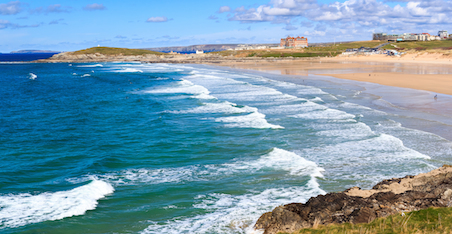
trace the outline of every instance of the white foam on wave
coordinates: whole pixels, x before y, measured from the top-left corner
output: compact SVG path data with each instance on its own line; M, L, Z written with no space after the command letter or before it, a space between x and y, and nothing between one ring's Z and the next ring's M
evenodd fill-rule
M272 80L267 78L261 77L254 77L254 79L256 79L261 80L274 85L278 87L283 87L281 88L296 90L298 94L307 95L330 95L329 93L325 92L319 88L305 85L298 84L282 81Z
M213 193L205 195L200 195L196 197L197 203L193 206L199 210L201 214L197 216L171 220L164 223L154 223L140 233L152 234L155 233L196 233L200 234L209 233L216 233L225 234L233 233L262 234L263 230L254 230L253 225L262 214L271 210L277 206L289 203L298 202L305 202L311 197L326 193L313 183L309 183L304 187L274 188L265 190L261 192L251 192L241 195L234 195L219 193Z
M240 107L233 103L225 101L226 102L216 103L206 103L201 106L192 109L180 111L171 111L171 113L224 113L229 114L242 113L246 113L255 112L259 109L252 107L246 106Z
M144 93L157 94L188 94L197 95L192 97L198 97L198 96L208 99L206 98L209 96L213 98L211 99L216 98L209 95L210 91L204 87L199 85L195 85L191 82L187 80L181 80L183 81L178 81L175 86L169 87L168 86L160 88L149 90L144 91Z
M34 80L37 78L37 75L33 74L34 73L29 73L29 79Z
M76 67L103 67L103 65L101 64L94 64L92 65L80 65Z
M430 157L414 150L404 146L403 142L399 139L393 136L386 134L379 134L381 135L366 139L355 141L351 141L334 145L304 150L305 154L315 154L328 164L342 162L342 163L346 162L348 166L356 164L364 168L366 164L369 166L373 164L378 165L382 164L387 165L392 165L400 160L415 159L430 159Z
M290 117L306 119L325 119L336 120L351 119L356 117L357 116L339 110L333 109L327 109L323 110L320 110L312 112L293 115L290 116Z
M315 177L323 177L322 173L324 169L320 168L313 162L309 161L298 155L292 152L277 148L273 148L270 152L261 156L255 160L241 160L233 162L221 164L197 165L186 166L184 167L152 169L130 169L108 174L71 179L69 181L73 183L80 183L89 180L104 180L117 186L143 184L184 183L193 181L214 180L215 178L233 174L251 174L263 170L287 171L292 176L310 176L315 181Z
M376 135L369 126L364 123L354 120L348 122L348 125L344 122L339 124L331 124L313 125L309 125L313 128L320 131L316 133L316 135L328 137L342 138L344 139L351 140L362 139L366 137L374 136Z
M222 103L206 103L205 105L189 110L179 111L175 113L227 113L231 114L238 113L244 113L253 112L247 115L224 117L215 119L216 122L225 122L227 127L252 128L258 128L262 129L266 128L277 129L285 128L278 125L269 124L265 118L264 114L258 112L258 109L253 107L245 106L241 108L235 104L230 102L224 102ZM210 95L210 91L203 86L194 84L190 81L186 80L182 80L177 82L175 86L144 91L144 93L163 94L193 94L192 98L209 99L216 99L216 97Z
M273 129L283 129L285 128L281 126L268 123L266 119L264 114L257 112L253 112L253 113L245 115L226 117L216 118L215 121L218 122L224 122L226 127L230 127L235 128L233 127L244 128L253 128L264 129L268 128Z
M273 106L265 110L265 113L268 114L289 115L293 115L302 112L302 113L315 111L320 110L324 110L328 108L324 106L310 101L308 101L305 99L299 99L296 101L305 101L301 103L283 105L279 105Z
M274 89L261 86L249 85L244 85L241 87L236 85L235 87L231 87L229 91L227 92L216 94L217 97L223 99L230 99L239 101L266 102L285 102L294 100L298 99L296 96L285 94L281 92Z
M98 203L98 200L114 192L114 188L109 184L103 181L95 180L87 184L68 191L61 191L52 193L48 192L37 195L26 194L12 195L4 195L0 196L0 227L16 227L23 226L28 224L42 222L52 220L59 220L68 217L83 215L86 211L95 209Z
M226 164L230 167L235 168L235 170L261 170L265 168L272 168L272 169L288 171L292 175L296 175L300 176L305 175L309 175L312 177L323 177L322 173L324 169L317 166L317 164L311 161L307 160L295 153L281 149L277 148L273 148L268 154L261 156L258 160L246 162L242 162L230 164Z
M114 72L125 73L143 73L143 71L139 69L133 68L126 68L121 70L117 70Z
M92 75L88 74L85 74L80 77L90 77Z
M228 77L224 77L221 73L205 74L198 72L193 75L187 78L196 83L208 88L214 92L217 98L227 100L239 102L244 101L273 102L285 102L297 99L297 97L292 95L283 93L273 88L263 86L259 85L255 85L245 82L236 80Z
M320 97L317 97L310 99L310 101L315 102L324 102L323 99L320 98Z

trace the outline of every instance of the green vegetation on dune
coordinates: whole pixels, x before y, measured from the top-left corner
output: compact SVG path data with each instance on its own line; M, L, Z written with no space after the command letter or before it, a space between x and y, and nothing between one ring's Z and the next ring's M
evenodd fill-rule
M232 51L232 50L217 52L211 52L224 56L247 57L324 57L335 56L343 52L348 48L375 47L385 42L377 41L359 41L357 42L352 42L321 45L305 48L298 48L279 50L273 50L269 49L261 50L246 50Z
M376 219L370 223L362 224L352 224L348 223L337 225L339 224L324 226L320 225L316 228L303 229L294 233L311 234L343 233L352 234L359 234L363 233L370 234L393 234L398 233L402 234L427 233L437 234L442 233L452 233L452 208L430 208L422 210L405 213L404 217L401 214L393 215L383 218Z
M345 52L346 49L351 48L369 47L372 48L384 43L385 42L377 41L358 41L356 42L338 43L330 45L310 47L306 48L306 51L313 52Z
M426 50L452 50L452 40L443 40L439 41L424 41L402 42L397 42L399 43L394 42L390 44L383 47L383 49L395 49L400 51L413 50L421 51Z
M339 53L337 52L282 52L278 53L270 53L261 55L260 57L322 57L335 56Z
M212 52L223 56L247 57L263 57L261 58L278 57L322 57L335 56L340 53L335 51L331 52L327 51L317 52L307 52L303 50L289 50L291 51L283 50L244 50L240 51L230 51Z
M71 53L75 55L82 54L95 54L97 53L105 55L144 55L151 54L160 55L165 53L163 53L141 49L129 49L123 48L103 47L94 47L90 48L73 52Z

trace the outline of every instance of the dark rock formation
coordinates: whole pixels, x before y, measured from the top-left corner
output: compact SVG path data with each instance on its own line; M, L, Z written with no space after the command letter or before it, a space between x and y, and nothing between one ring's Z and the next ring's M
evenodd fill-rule
M297 203L289 204L275 208L272 212L268 212L261 216L255 225L255 229L265 229L264 234L271 234L281 232L286 232L290 233L305 228L309 228L319 224L343 223L347 222L354 223L367 223L379 217L385 217L397 213L406 212L433 207L448 207L452 206L452 167L448 166L444 166L428 173L381 181L370 190L362 190L356 187L337 193L330 193L311 198L305 204Z

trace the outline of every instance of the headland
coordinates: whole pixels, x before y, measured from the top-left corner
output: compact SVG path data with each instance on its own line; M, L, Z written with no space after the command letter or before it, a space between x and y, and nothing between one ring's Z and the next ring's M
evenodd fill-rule
M255 228L264 230L264 234L291 233L301 230L300 229L346 223L358 224L363 223L369 223L376 219L396 214L405 215L404 213L432 207L452 207L452 166L445 166L432 171L414 176L407 176L403 178L395 178L383 181L377 184L371 190L362 190L357 187L350 188L342 192L330 193L311 198L305 204L299 203L293 203L277 207L271 212L263 214L256 223ZM408 222L405 218L404 222Z

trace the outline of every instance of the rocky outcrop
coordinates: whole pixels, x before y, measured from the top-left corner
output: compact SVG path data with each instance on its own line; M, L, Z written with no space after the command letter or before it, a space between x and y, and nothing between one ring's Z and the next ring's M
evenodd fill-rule
M334 193L330 193L311 198L305 204L297 203L289 204L275 208L272 212L265 213L259 219L255 225L255 229L265 229L264 234L275 234L279 232L283 232L290 233L305 228L309 228L320 224L325 225L333 223L367 223L379 217L385 217L397 213L406 212L433 207L448 207L452 206L452 166L444 166L428 173L420 174L416 176L407 176L403 178L396 178L383 181L377 184L370 190L362 190L357 187L351 188L342 192Z

